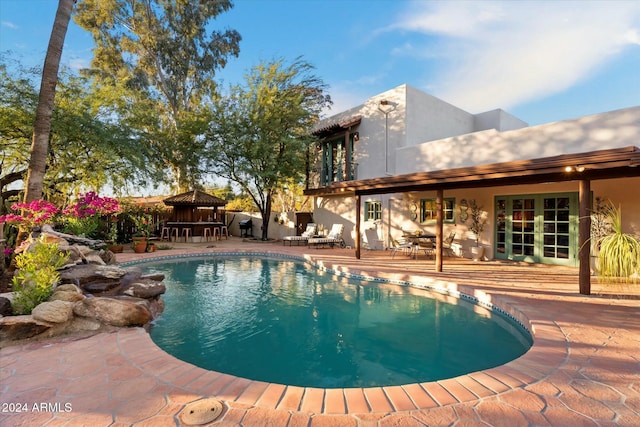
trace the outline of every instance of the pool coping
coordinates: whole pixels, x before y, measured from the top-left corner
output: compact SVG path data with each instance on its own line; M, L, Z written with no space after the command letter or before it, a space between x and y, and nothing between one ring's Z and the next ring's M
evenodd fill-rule
M147 257L141 260L122 262L123 267L142 263L189 258L229 256L264 256L309 262L319 269L344 276L435 291L451 298L461 298L495 311L511 319L530 332L534 344L525 354L503 365L442 380L393 386L362 388L321 388L292 386L251 380L204 369L178 359L158 347L151 339L148 333L140 328L119 331L117 339L120 350L133 366L169 384L177 385L189 392L204 397L214 397L226 403L227 407L238 405L273 410L298 411L329 415L354 414L382 414L430 409L474 401L499 395L537 383L552 375L567 362L569 351L568 339L553 320L531 319L502 296L476 289L472 286L417 275L409 276L399 273L383 276L361 271L347 271L338 264L327 263L309 254L301 256L268 251L240 250L224 252L219 251ZM565 343L558 347L557 342Z

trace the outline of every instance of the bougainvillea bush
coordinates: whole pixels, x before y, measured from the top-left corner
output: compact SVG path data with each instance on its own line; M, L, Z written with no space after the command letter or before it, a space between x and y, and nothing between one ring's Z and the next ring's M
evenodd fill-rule
M71 234L93 238L106 239L109 231L109 222L108 217L112 215L117 214L120 210L119 202L115 199L107 197L102 197L93 192L89 192L79 196L75 204L69 206L63 210L62 224L64 232Z

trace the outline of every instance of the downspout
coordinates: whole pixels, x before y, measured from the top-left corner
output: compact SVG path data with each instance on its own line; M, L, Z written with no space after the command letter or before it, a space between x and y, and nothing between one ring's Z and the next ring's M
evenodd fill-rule
M378 108L385 116L385 175L392 175L389 171L388 162L388 146L389 140L388 134L389 136L388 127L388 117L391 112L396 109L396 105L391 104L388 100L381 100L379 103Z

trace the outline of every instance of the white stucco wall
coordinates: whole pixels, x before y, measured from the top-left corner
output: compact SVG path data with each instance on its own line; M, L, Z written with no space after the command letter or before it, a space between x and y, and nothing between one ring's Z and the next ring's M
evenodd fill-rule
M409 173L421 171L432 171L471 166L584 152L638 145L640 140L640 106L596 115L504 132L499 132L493 129L420 144L416 146L401 148L396 155L397 163L403 167L402 173Z

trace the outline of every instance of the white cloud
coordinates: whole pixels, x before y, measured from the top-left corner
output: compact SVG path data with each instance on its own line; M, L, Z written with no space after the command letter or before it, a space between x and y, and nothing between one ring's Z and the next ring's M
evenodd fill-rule
M12 22L6 21L2 21L0 24L1 26L12 29L17 29L20 27Z
M477 112L500 107L505 108L562 91L589 77L624 48L640 43L640 3L635 1L581 2L550 1L542 2L457 1L453 2L414 2L399 21L385 31L411 31L438 38L439 53L446 52L446 65L431 81L435 95L472 112ZM419 47L414 41L410 48L399 46L393 53L398 54L404 51L414 57L419 49L430 50L426 45Z

